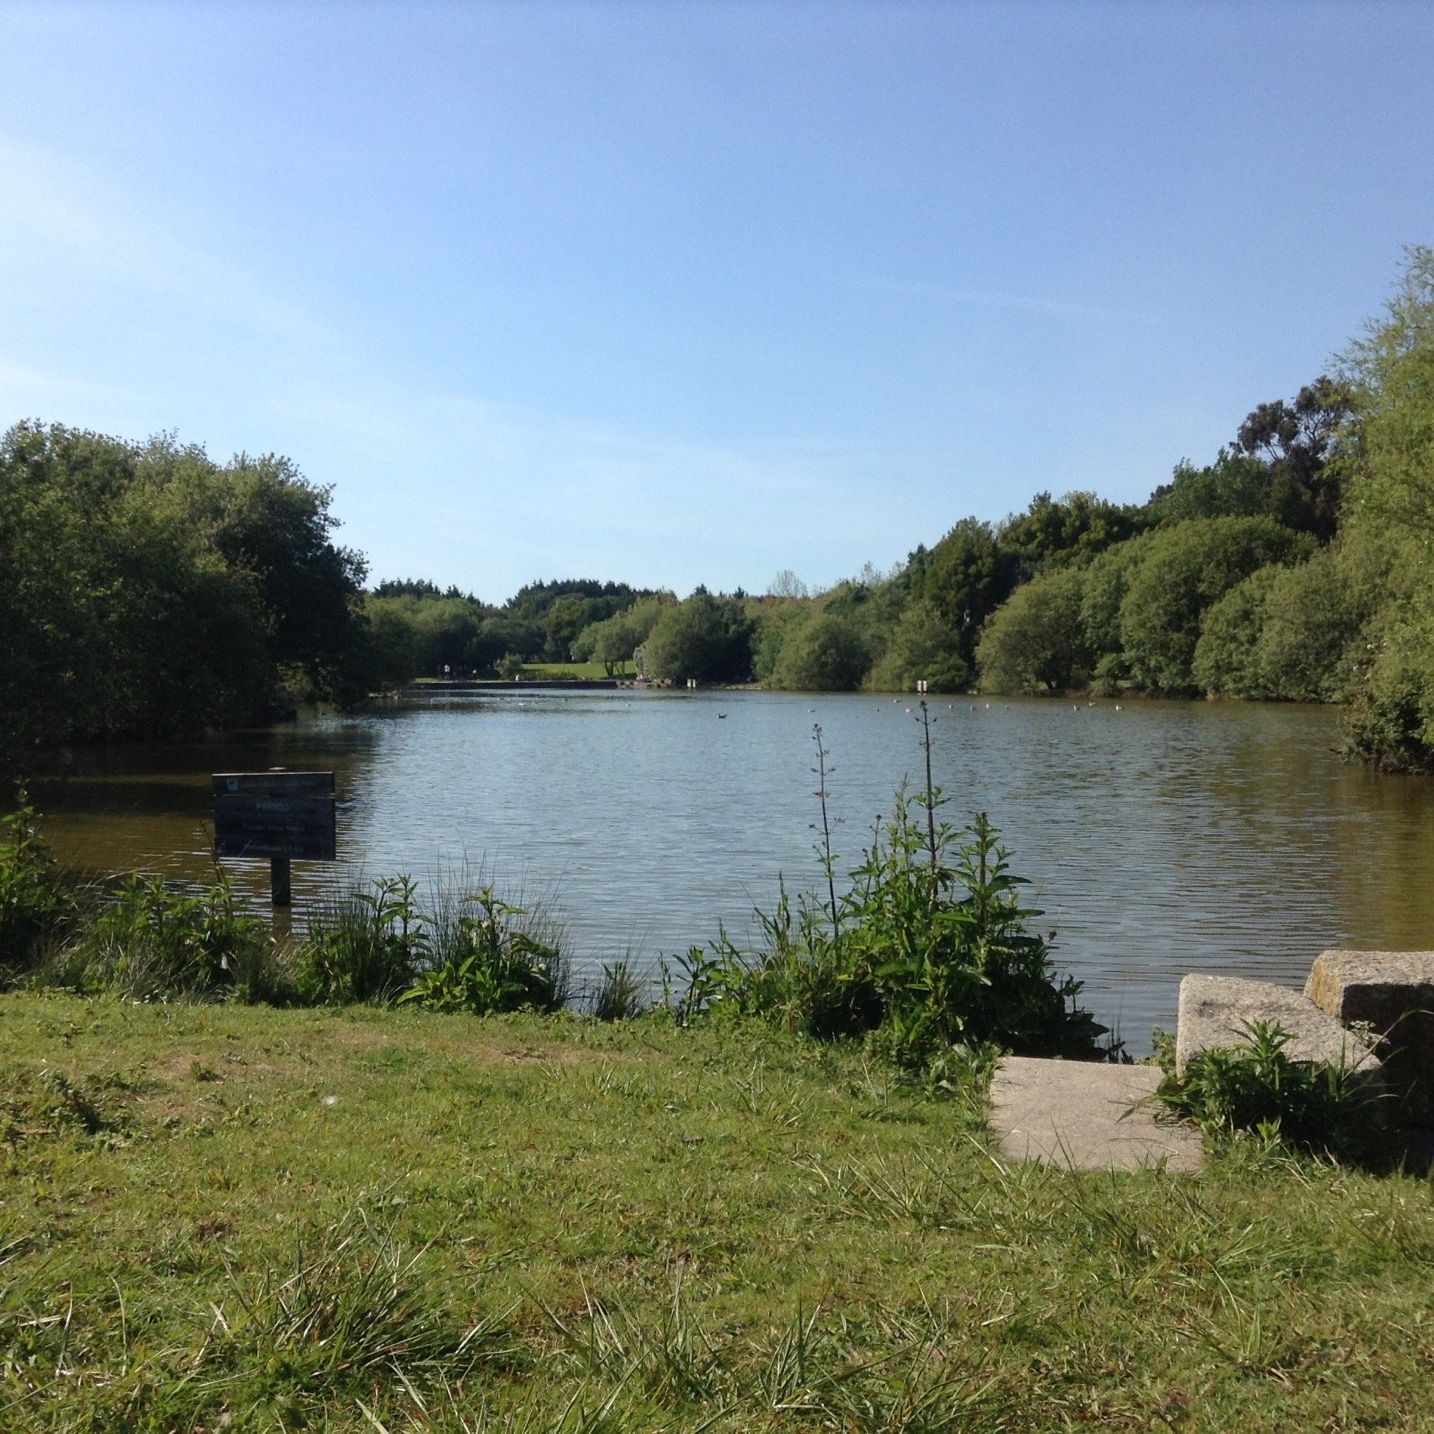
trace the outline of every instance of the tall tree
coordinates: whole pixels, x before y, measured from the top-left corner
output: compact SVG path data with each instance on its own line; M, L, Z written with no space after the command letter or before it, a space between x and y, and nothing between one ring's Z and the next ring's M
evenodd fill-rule
M1269 468L1269 514L1286 527L1313 533L1322 542L1329 542L1338 528L1342 496L1339 466L1329 463L1340 431L1352 414L1353 392L1348 382L1325 374L1302 388L1292 401L1279 400L1259 405L1242 423L1236 439L1243 453L1262 456Z
M1383 316L1344 354L1342 374L1355 395L1355 416L1340 467L1347 486L1347 524L1351 550L1363 555L1362 566L1385 573L1386 603L1371 621L1372 660L1360 684L1351 725L1351 750L1389 770L1434 770L1434 249L1419 245L1406 251L1406 265Z

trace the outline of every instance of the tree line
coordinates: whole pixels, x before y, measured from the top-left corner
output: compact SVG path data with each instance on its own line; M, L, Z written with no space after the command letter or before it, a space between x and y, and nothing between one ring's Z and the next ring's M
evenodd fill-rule
M333 543L329 490L308 485L286 459L240 457L222 466L166 435L138 445L57 427L21 423L0 444L0 614L19 641L0 673L6 751L92 737L156 734L263 719L303 695L343 700L424 674L517 674L527 662L585 662L655 681L750 682L786 689L964 692L1120 692L1350 703L1350 748L1387 769L1434 769L1434 249L1412 247L1389 304L1333 366L1291 397L1259 403L1209 463L1180 462L1143 504L1115 504L1090 493L1036 494L1025 510L995 523L968 516L887 572L871 570L815 594L786 571L763 594L695 592L689 597L590 579L532 582L500 606L420 578L363 589L363 559Z

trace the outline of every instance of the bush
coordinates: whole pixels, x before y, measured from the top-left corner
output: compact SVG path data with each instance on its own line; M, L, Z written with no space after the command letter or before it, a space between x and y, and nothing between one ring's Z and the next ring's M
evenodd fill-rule
M237 909L232 884L224 877L196 895L174 890L157 877L129 876L104 898L94 919L58 957L55 972L61 982L86 990L110 990L142 999L188 998L233 993L250 1000L270 1000L280 987L273 940L263 919Z
M757 913L765 935L764 950L744 953L722 932L709 962L694 951L683 964L690 977L682 1013L729 1005L742 1012L764 1014L817 1039L866 1035L879 1053L912 1072L925 1072L957 1050L993 1045L1021 1053L1098 1057L1105 1029L1076 1004L1080 983L1054 977L1049 940L1029 930L1039 911L1023 907L1016 896L1023 879L1011 874L1008 854L984 813L959 833L937 817L944 800L938 787L918 796L899 791L893 816L877 829L846 894L838 899L832 882L826 904L809 895L798 900L795 913L783 887L773 914Z
M25 971L33 967L60 933L74 905L70 886L59 870L50 849L39 833L36 813L22 788L17 794L17 810L0 819L0 973Z
M475 910L460 912L444 943L441 960L415 975L412 986L398 998L401 1003L416 1003L433 1010L485 1014L525 1010L553 1012L564 1003L559 947L541 940L523 925L524 909L501 902L490 886L465 899Z
M1275 1023L1256 1021L1245 1026L1246 1041L1233 1047L1210 1049L1191 1058L1179 1080L1170 1069L1156 1094L1158 1100L1182 1118L1193 1120L1218 1140L1246 1132L1301 1150L1347 1158L1364 1158L1371 1149L1371 1096L1348 1067L1292 1059L1285 1050L1292 1037Z
M431 951L426 921L415 904L416 883L405 875L373 881L371 891L353 891L338 900L313 920L298 958L299 990L308 1001L340 1004L395 1001L409 985Z

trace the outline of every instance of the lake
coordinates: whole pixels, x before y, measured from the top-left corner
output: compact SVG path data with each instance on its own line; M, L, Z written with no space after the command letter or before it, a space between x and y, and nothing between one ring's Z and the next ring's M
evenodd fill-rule
M624 955L646 966L714 938L721 922L739 939L749 933L753 906L772 907L780 872L792 890L817 887L814 723L821 723L831 769L827 784L841 871L855 865L899 783L923 770L915 699L746 692L542 691L515 689L414 700L358 716L319 716L272 729L190 743L81 752L71 778L34 787L46 834L64 860L99 869L146 869L189 880L212 875L209 773L274 767L334 769L338 782L339 862L294 865L295 920L338 887L376 875L468 872L526 900L545 900L565 922L580 976ZM988 811L1055 939L1056 964L1085 982L1083 1001L1142 1054L1155 1024L1173 1030L1178 979L1194 969L1300 984L1313 958L1327 947L1434 947L1434 786L1424 779L1384 777L1338 760L1338 713L1324 708L1234 703L1072 702L933 698L933 770L955 822ZM228 863L252 903L267 903L267 865Z

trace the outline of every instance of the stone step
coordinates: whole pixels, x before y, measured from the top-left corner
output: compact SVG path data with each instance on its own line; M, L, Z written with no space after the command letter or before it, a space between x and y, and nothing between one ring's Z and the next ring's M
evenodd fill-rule
M1329 949L1315 960L1304 994L1328 1015L1346 1025L1359 1024L1368 1028L1379 1041L1389 1087L1397 1099L1400 1119L1417 1124L1434 1124L1434 951L1380 952Z
M1194 1127L1157 1118L1155 1106L1145 1102L1159 1082L1161 1072L1154 1066L1117 1065L1008 1056L1001 1060L992 1081L990 1123L1004 1154L1013 1159L1042 1161L1073 1169L1134 1169L1155 1166L1181 1172L1198 1170L1205 1162L1200 1134Z
M1380 1062L1366 1037L1347 1029L1302 992L1261 981L1196 973L1186 976L1180 984L1176 1052L1176 1072L1182 1075L1189 1060L1200 1052L1246 1044L1253 1022L1278 1024L1290 1037L1284 1053L1292 1060L1348 1066L1371 1080L1379 1080Z

